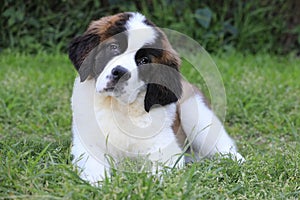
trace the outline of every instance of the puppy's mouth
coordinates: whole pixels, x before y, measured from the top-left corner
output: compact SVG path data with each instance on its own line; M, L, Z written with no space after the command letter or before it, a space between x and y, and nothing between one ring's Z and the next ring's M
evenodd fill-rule
M120 88L120 83L117 83L119 82L115 80L111 80L106 83L106 87L104 89L103 87L103 92L112 92L118 88L119 86Z
M115 87L107 87L102 90L105 92L113 92L115 89Z
M107 83L105 89L104 87L102 91L100 92L102 93L106 93L106 95L118 97L119 96L125 92L124 90L124 86L126 85L125 83L121 83L116 81L111 81Z

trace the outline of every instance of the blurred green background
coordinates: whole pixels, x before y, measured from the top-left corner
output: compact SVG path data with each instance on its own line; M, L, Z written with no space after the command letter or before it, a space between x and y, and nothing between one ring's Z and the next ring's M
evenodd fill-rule
M188 35L199 42L203 47L211 53L228 51L235 49L241 52L250 53L257 53L264 52L273 54L300 54L300 0L237 0L203 0L197 1L185 0L181 1L167 0L145 0L141 1L137 0L132 1L110 0L53 0L49 1L39 0L1 0L0 15L0 51L7 49L12 49L15 51L29 53L36 53L40 51L53 52L66 52L67 46L70 39L77 35L82 33L87 27L90 21L97 19L103 16L125 11L138 11L142 13L160 27L172 29Z

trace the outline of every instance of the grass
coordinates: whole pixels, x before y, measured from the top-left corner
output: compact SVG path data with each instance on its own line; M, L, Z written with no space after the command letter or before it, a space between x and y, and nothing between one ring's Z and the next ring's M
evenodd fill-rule
M73 170L70 153L71 137L71 120L70 99L73 81L76 75L66 55L49 55L42 53L36 56L27 56L11 52L0 54L0 189L0 199L298 199L300 195L300 147L299 143L300 121L299 105L300 101L300 59L292 56L278 57L268 55L246 56L236 53L219 55L214 57L223 79L227 97L227 112L225 125L228 131L237 141L240 151L245 157L247 161L242 166L228 159L216 160L207 160L189 165L179 170L174 170L170 173L162 172L163 179L145 174L125 174L117 173L110 179L105 179L102 188L95 188L81 180ZM201 78L193 73L193 69L183 69L184 75L197 84L201 83Z

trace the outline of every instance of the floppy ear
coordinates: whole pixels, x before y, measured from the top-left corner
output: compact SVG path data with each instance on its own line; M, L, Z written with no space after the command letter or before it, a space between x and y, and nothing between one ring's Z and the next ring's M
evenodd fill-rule
M172 67L164 65L160 65L152 64L147 66L145 71L148 75L147 85L147 89L144 101L144 108L146 112L149 112L152 107L156 105L160 105L163 106L177 101L181 96L182 92L181 77L177 67Z
M72 40L68 48L69 57L78 72L82 83L84 81L89 77L87 76L94 76L93 71L95 50L92 50L99 44L100 40L100 36L96 34L85 34L77 37Z

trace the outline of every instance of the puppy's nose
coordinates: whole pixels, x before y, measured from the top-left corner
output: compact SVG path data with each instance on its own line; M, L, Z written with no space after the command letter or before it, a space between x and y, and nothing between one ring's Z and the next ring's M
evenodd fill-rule
M131 76L130 72L125 68L119 65L117 66L116 67L112 69L111 74L112 74L112 78L115 80L120 80L122 77L122 80L128 80Z

